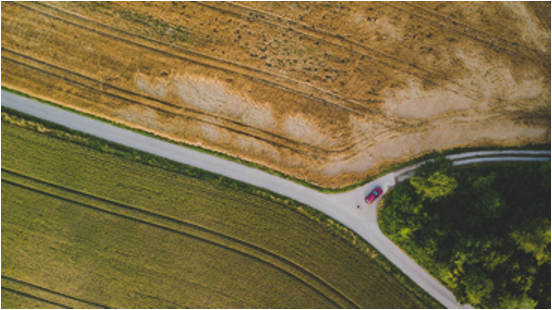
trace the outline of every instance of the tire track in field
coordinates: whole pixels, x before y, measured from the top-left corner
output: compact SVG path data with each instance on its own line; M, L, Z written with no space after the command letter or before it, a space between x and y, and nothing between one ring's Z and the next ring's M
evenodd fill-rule
M316 148L324 152L329 153L334 153L338 154L341 153L346 152L371 139L367 135L358 141L352 141L349 145L339 149L330 150L324 149L317 147ZM263 133L269 134L282 139L290 141L295 144L300 144L311 147L315 147L314 146L306 144L264 131ZM397 128L406 127L413 127L407 121L401 120L395 120L396 126ZM272 141L268 140L258 139L268 143L277 145L281 146L282 145ZM29 9L45 15L50 17L50 14L42 12L32 8L27 8ZM97 83L115 88L116 87L104 83L100 81L95 80ZM137 94L134 94L148 99L158 101L158 100ZM74 24L56 17L51 17L55 19L72 24ZM253 137L252 135L241 132L237 132L238 133ZM287 148L293 150L298 150L287 146L282 147ZM17 3L13 3L25 8L26 7ZM239 123L243 127L247 127L249 126ZM226 127L225 128L235 132L237 131L230 129ZM373 141L372 143L364 147L367 147L373 144ZM258 131L263 131L256 128L254 129ZM217 116L213 116L221 119L223 119ZM109 36L114 38L112 35L107 35ZM158 52L164 53L162 50ZM216 126L216 124L209 123L211 124ZM125 90L119 89L123 92ZM375 114L382 114L379 112ZM208 115L207 112L203 114ZM253 126L248 128L254 128ZM179 57L174 55L172 56ZM64 69L58 68L64 70Z
M423 7L412 3L412 2L405 1L403 2L398 2L394 4L384 3L384 5L403 11L407 11L411 14L415 15L422 19L424 19L455 32L468 37L479 42L486 43L494 48L498 48L501 50L511 53L517 53L521 50L526 50L538 54L537 51L527 46L523 46L516 42L512 42L500 36L483 31L473 27L465 23L460 22L448 16L434 12ZM424 12L420 14L412 13L412 9ZM437 20L424 16L424 13L437 18ZM407 6L410 8L405 8L401 6ZM498 42L502 42L501 46Z
M391 4L383 1L382 4L409 15L417 17L422 20L428 21L442 28L444 28L475 41L482 43L486 46L493 48L496 51L500 51L515 55L515 56L524 58L538 65L537 59L543 59L547 61L548 67L550 66L550 62L549 58L543 58L541 54L535 50L527 46L523 46L516 42L511 42L501 37L479 30L468 25L457 21L450 17L439 14L408 2L395 2ZM433 16L433 18L427 16L429 15Z
M81 306L83 304L93 306L99 308L109 309L110 307L96 303L87 301L77 298L61 293L33 284L19 280L3 275L1 275L2 281L2 288L9 286L13 290L17 290L24 293L31 294L35 291L45 293L48 295L54 295L50 300L56 299L55 295L69 300L65 300L65 304L70 304L71 301L75 301L79 303L75 308L86 308Z
M192 121L196 121L219 127L229 131L259 140L271 145L287 149L297 153L309 156L315 156L319 159L347 160L356 156L362 151L373 146L382 140L394 138L401 134L402 130L412 130L423 131L428 127L427 123L439 119L452 118L456 116L456 110L419 121L415 120L404 120L396 127L394 132L388 132L381 135L376 139L366 134L361 135L342 148L332 149L326 149L297 141L235 121L190 108L174 105L168 102L129 91L76 73L10 50L2 47L3 52L11 53L17 56L63 72L85 80L93 84L101 84L105 87L101 89L78 82L74 79L66 78L53 73L7 57L3 54L2 59L56 78L62 79L68 83L77 85L84 88L93 93L105 94L136 105L143 105L158 112L181 117ZM177 113L138 101L117 95L106 90L111 89L133 96L156 102L162 105L185 111L200 116L193 116ZM501 116L495 113L495 115L490 114L487 120L494 119ZM244 128L244 130L232 128L232 124ZM214 122L199 117L215 118ZM466 126L472 123L461 124L457 119L458 124ZM270 137L265 139L261 134L266 134ZM269 139L284 140L279 142ZM254 133L243 131L248 129ZM230 125L223 125L226 121ZM120 122L116 118L114 122ZM151 130L146 127L146 131Z
M91 24L96 28L103 28L103 32L96 29L68 20L47 12L28 6L30 2L23 6L21 3L9 2L10 3L59 21L100 35L106 37L160 53L168 56L177 58L214 69L242 76L248 79L256 82L260 82L296 95L328 105L334 106L342 109L350 113L362 116L368 113L377 114L381 113L376 109L370 108L343 98L340 103L323 98L320 94L316 96L299 89L294 88L268 80L267 77L271 77L277 79L281 79L274 74L223 60L169 44L164 42L154 40L102 24L75 14L52 7L43 3L36 3L31 5L37 5L44 9L68 16L70 18ZM168 48L184 52L187 56L159 49L159 45ZM154 47L137 42L131 38L138 39L157 46ZM251 75L251 71L260 75L256 76ZM110 31L120 35L111 34L104 31ZM290 81L289 78L282 82Z
M204 115L212 117L216 117L217 120L227 121L232 123L235 125L252 129L252 131L256 131L287 142L307 147L316 148L316 149L326 153L326 155L336 155L340 157L345 157L349 158L359 153L363 149L369 148L375 144L371 136L366 134L362 136L355 141L351 141L348 145L338 149L329 150L292 140L279 135L273 134L269 132L250 127L243 124L219 117L213 116L207 113L201 113ZM289 147L282 142L278 142L264 138L257 138L258 135L247 133L226 127L223 127L217 124L209 123L211 125L218 126L240 134L241 134L281 147L303 154L306 153L298 150L297 147ZM394 121L397 130L405 129L407 130L426 123L423 121L398 119ZM149 97L133 93L131 94L151 100L180 109L180 107ZM43 14L50 15L25 6L18 3L6 2ZM100 81L95 80L93 81L116 89L116 87L106 84L101 83ZM71 72L64 69L58 68L60 70ZM62 19L54 17L57 21ZM122 88L117 90L125 92ZM323 158L323 154L318 156ZM190 109L196 113L198 112ZM351 151L354 153L347 153Z
M19 178L45 186L100 202L114 207L117 211L105 209L39 189L35 188L31 185L24 185L17 182L8 180L3 176L1 181L11 185L51 197L79 205L86 208L98 211L175 233L219 247L250 258L263 264L275 268L305 285L337 307L346 308L362 308L332 286L306 269L286 258L255 245L192 223L187 222L153 212L138 208L97 196L51 183L21 174L17 172L2 168L1 171L5 174L11 174L14 179ZM329 292L340 300L338 302L327 296L322 290ZM152 220L161 222L162 224L151 222ZM234 245L223 244L226 242Z
M394 70L408 74L437 86L442 86L447 90L457 94L461 91L463 96L475 101L477 96L473 90L461 84L428 69L382 52L374 48L346 38L318 29L309 26L271 13L262 11L242 4L238 4L234 2L217 2L215 7L211 2L207 4L204 2L196 2L197 4L235 16L247 20L265 24L301 34L316 40L320 40L332 45L342 48L351 52L367 57L371 60ZM265 17L264 19L252 18L232 10L229 6L233 7L236 10L243 10L250 11ZM446 81L460 88L460 90L452 89L443 85L434 78ZM287 21L287 26L281 22L283 20ZM227 6L224 9L220 6ZM272 21L267 20L272 19Z
M341 308L343 307L319 290L291 272L273 264L268 261L248 253L205 238L160 225L150 222L114 212L86 204L77 201L40 190L3 179L1 181L4 183L30 191L42 195L76 205L113 216L118 217L162 230L181 235L196 240L219 247L237 254L242 255L268 266L276 269L290 277L294 278L309 288L328 301L337 308ZM355 305L355 308L359 309L360 307Z
M0 49L7 53L25 60L38 63L39 65L48 67L51 70L45 70L20 61L10 58L3 53L1 58L19 65L63 80L68 83L74 84L96 93L103 93L123 101L138 105L142 105L160 112L181 117L189 120L202 122L207 124L225 129L229 131L259 140L275 146L285 148L304 155L315 156L319 158L327 159L332 155L336 155L347 158L354 156L360 151L353 150L357 146L364 144L364 148L372 146L375 142L369 142L371 138L367 133L353 140L347 145L340 148L328 149L298 141L255 127L234 120L184 106L175 105L169 102L130 91L77 73L11 50L3 47ZM165 107L183 111L180 113L172 111L139 101L141 99L155 102ZM85 81L82 83L77 81L77 79L66 78L52 72L59 71ZM416 124L409 124L404 120L401 125L397 125L397 129L404 128L411 128L416 126ZM132 97L136 97L136 99L131 99L109 92L108 89L116 91ZM104 87L100 88L85 84L87 82L91 84L100 84ZM211 118L216 121L211 121L203 118ZM183 112L192 114L192 116L181 113ZM231 126L239 127L237 129Z
M278 147L285 148L300 154L312 156L315 155L326 159L330 153L340 153L345 152L353 148L354 144L341 149L329 150L286 138L261 129L222 117L210 114L202 111L175 105L153 98L145 96L125 90L109 84L102 83L105 89L99 89L81 82L55 74L50 71L44 70L2 55L2 59L41 73L63 80L69 84L74 84L87 89L88 91L100 94L106 94L110 96L134 105L139 105L148 107L162 113L180 117L190 120L204 123L259 140ZM107 91L106 88L125 93L129 95L156 102L160 104L192 114L197 114L196 116L192 116L167 110L160 107L124 97ZM77 77L93 84L100 83L98 80L92 79L70 71L51 65L21 54L19 56L38 62L49 67ZM239 127L244 127L243 130L232 127L232 125ZM212 118L216 121L211 121L204 118ZM10 51L2 47L2 51ZM270 137L262 137L266 135Z
M65 305L61 304L51 301L35 296L22 292L8 288L2 286L1 289L1 290L5 290L12 293L25 297L40 301L46 303L57 306L61 308L68 309L72 309L72 308Z
M530 3L526 3L530 6L530 10L533 11L534 15L536 15L543 27L549 32L550 32L551 28L550 26L551 20L544 15L546 14L539 14L540 8L540 7L533 2L528 2ZM548 9L550 10L550 6Z
M25 6L18 3L11 3L30 10L44 15L68 24L81 28L115 39L119 39L128 43L132 44L162 53L187 60L185 57L174 55L164 51L141 45L137 43L108 34L91 29L88 28L41 11L36 9ZM352 157L363 149L368 148L376 143L375 141L371 141L371 137L367 135L359 141L354 142L342 149L330 150L325 150L325 152L334 153L340 156L348 158ZM403 129L408 130L415 127L423 126L424 122L402 119L397 119L393 121L398 131ZM108 28L121 33L122 31L91 21L89 23L94 23L104 28ZM356 152L349 154L341 154L353 149L357 148ZM127 34L129 35L145 39L151 41L151 40L132 34ZM172 47L171 45L161 42L160 44ZM202 64L202 63L192 60L188 60L194 63ZM79 18L86 21L87 20L79 16L75 16L75 18ZM369 141L365 145L361 146L365 141ZM269 144L277 144L271 141L270 140ZM63 12L62 13L70 15L69 13ZM207 63L202 65L210 66ZM383 112L378 112L375 114L380 114ZM39 5L45 6L43 3ZM224 71L226 69L220 69ZM311 98L313 97L307 96L305 96ZM247 134L239 132L241 134ZM284 146L286 148L290 147ZM212 66L210 67L217 68ZM386 120L387 116L385 116Z

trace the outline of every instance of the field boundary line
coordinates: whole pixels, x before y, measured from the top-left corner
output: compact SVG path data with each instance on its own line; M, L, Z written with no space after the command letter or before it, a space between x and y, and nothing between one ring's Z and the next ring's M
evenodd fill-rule
M1 181L9 184L27 189L41 194L72 203L91 209L109 214L179 234L214 245L251 258L264 264L269 265L298 280L337 306L341 305L330 298L320 290L303 278L305 276L338 297L354 307L361 308L360 306L351 300L338 290L305 268L284 257L278 255L251 243L214 231L204 227L150 211L131 206L104 198L65 187L41 180L2 168L2 172L6 172L31 181L32 182L40 183L47 187L52 187L62 191L66 191L77 196L83 196L89 199L98 200L105 204L112 205L118 208L141 214L144 218L128 215L127 212L116 211L92 205L91 204L78 201L73 198L64 197L54 193L46 191L3 178ZM176 225L176 227L189 227L203 234L203 235L170 227L167 223L162 224L146 221L147 217L153 218ZM225 244L215 238L218 238L240 246ZM257 255L239 248L239 246L251 249L253 253L257 251ZM280 262L280 264L276 264L267 257ZM295 274L293 270L302 274L302 276ZM281 264L289 268L290 270L278 265Z
M0 290L5 290L18 295L37 300L46 303L57 306L61 308L68 309L72 309L71 307L55 302L44 299L27 293L18 291L13 289L2 286Z
M110 309L110 307L96 303L84 300L71 296L51 290L43 287L20 280L16 279L3 275L1 275L2 281L2 288L6 285L10 287L15 290L12 286L17 286L20 290L22 285L22 287L30 287L31 289L48 293L50 295L55 295L60 296L64 298L84 304L93 306L99 308ZM78 304L75 308L86 308Z
M30 2L23 6L21 3L9 2L11 3L57 20L91 32L146 49L208 67L218 70L229 72L233 74L240 75L256 82L262 82L266 84L311 100L315 99L320 102L335 106L354 114L361 115L366 112L377 113L377 111L369 107L343 99L347 104L334 102L298 89L267 80L268 79L253 76L247 73L238 71L237 69L229 69L194 58L205 58L209 61L214 62L223 63L224 65L237 67L243 70L258 72L266 75L273 76L273 74L215 58L195 52L163 42L151 39L119 29L108 26L69 12L41 3L34 4L27 6ZM118 33L128 37L134 37L154 45L158 45L175 50L180 50L189 55L188 57L142 43L139 43L131 39L121 37L80 24L60 17L33 7L33 5L37 5L45 9L69 16L71 18L80 20L105 30ZM358 111L351 107L352 105L360 107L364 111ZM313 87L308 88L313 89Z

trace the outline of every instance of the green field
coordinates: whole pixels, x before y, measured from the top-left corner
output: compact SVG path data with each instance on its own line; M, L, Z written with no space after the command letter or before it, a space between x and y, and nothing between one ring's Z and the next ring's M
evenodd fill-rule
M368 249L358 237L310 210L288 199L272 196L263 190L241 185L222 177L185 167L179 170L138 157L143 155L125 153L95 139L23 120L2 111L2 302L4 307L25 307L202 308L413 308L439 305L421 293L424 303L402 284L412 287L409 281L398 276L393 268L382 263L382 258Z

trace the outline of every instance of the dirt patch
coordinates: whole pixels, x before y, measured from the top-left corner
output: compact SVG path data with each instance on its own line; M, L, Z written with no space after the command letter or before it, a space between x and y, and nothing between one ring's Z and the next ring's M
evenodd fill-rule
M420 85L416 85L412 82L409 88L390 94L389 98L386 102L386 110L388 115L402 117L425 118L437 115L449 111L466 109L472 106L473 101L466 97L449 91L436 89L428 91L423 91Z
M221 2L217 3L128 2L104 3L59 2L55 3L2 3L2 85L79 110L157 134L169 139L199 146L257 163L324 187L342 187L379 172L390 164L410 159L430 151L466 146L518 145L549 142L550 137L550 25L545 22L551 7L524 3L370 2L338 3Z

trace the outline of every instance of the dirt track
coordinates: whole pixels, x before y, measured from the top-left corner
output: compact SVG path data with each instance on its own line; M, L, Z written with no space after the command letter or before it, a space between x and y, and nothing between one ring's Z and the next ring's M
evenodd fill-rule
M254 162L324 187L342 187L376 173L394 163L404 161L431 151L463 146L517 145L550 142L550 24L545 24L551 8L515 3L254 3L119 3L2 3L2 82L5 86L175 140L214 150Z

